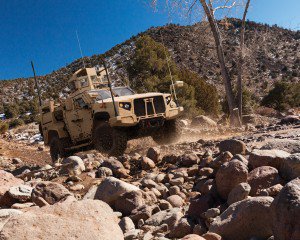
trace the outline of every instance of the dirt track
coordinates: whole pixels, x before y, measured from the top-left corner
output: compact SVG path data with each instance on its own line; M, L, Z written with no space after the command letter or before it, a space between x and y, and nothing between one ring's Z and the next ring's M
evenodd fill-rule
M50 156L47 148L46 147L44 151L39 151L38 152L36 144L35 146L30 146L24 143L13 141L9 141L9 142L5 140L0 138L0 156L3 156L11 158L19 158L24 162L28 164L34 164L41 165L41 166L51 162Z

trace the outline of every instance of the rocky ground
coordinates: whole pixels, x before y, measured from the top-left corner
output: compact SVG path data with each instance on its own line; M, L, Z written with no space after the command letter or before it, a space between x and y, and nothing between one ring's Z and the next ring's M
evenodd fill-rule
M186 125L185 135L174 145L157 146L151 139L129 141L127 153L117 158L105 156L94 151L81 152L56 164L51 163L48 150L44 145L34 125L23 127L10 132L0 139L0 240L25 239L147 239L232 240L300 240L300 115L276 119L251 118L252 124L248 124L242 129L231 129L223 127L202 116L191 121L183 121Z

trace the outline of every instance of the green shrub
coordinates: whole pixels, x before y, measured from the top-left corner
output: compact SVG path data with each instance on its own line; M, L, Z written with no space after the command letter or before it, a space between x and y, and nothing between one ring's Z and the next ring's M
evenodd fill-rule
M21 119L14 119L13 121L12 119L9 123L9 127L12 128L19 126L24 125L24 121Z
M300 107L300 83L294 83L279 82L275 83L274 88L270 90L268 94L264 97L261 103L262 106L270 107L280 111L286 110L290 108L296 107Z
M211 115L217 115L220 109L219 99L216 88L212 85L205 82L198 74L194 73L187 69L183 68L178 68L174 61L172 60L168 51L164 49L163 44L155 42L152 38L146 35L147 36L140 36L136 42L136 50L131 62L127 67L129 78L130 86L138 92L170 92L171 79L170 72L171 70L173 81L181 80L185 83L183 89L177 89L179 102L185 109L186 115L196 115L204 112ZM167 58L169 63L169 68L167 62Z
M5 122L0 122L0 134L4 134L9 128L9 125Z
M259 100L256 98L254 94L245 88L243 88L242 97L242 114L245 115L250 114L254 112L254 110L258 104ZM227 101L225 96L222 102L222 111L227 114L229 114L229 109ZM237 92L238 91L234 90L234 93L236 105L237 106L238 99Z

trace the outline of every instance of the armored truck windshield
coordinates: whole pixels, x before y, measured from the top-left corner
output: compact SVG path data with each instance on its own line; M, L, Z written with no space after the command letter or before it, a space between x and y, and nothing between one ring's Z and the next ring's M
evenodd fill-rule
M127 87L116 87L112 89L114 93L114 94L116 97L121 96L127 96L136 94L134 92L134 91Z

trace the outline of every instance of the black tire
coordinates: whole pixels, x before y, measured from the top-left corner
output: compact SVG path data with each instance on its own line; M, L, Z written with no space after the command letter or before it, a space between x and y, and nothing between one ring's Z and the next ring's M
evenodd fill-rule
M169 144L177 142L180 137L182 134L184 125L183 124L180 120L176 119L174 120L169 120L164 123L163 127L152 136L154 141L159 144Z
M50 155L53 162L53 163L57 162L60 158L63 158L68 157L68 151L66 151L66 147L68 147L70 142L69 139L60 139L56 136L53 136L50 142Z
M95 127L93 133L93 141L95 149L99 151L107 154L111 156L122 156L125 151L127 147L127 145L128 137L126 132L121 130L122 129L113 128L110 126L108 122L99 122Z

